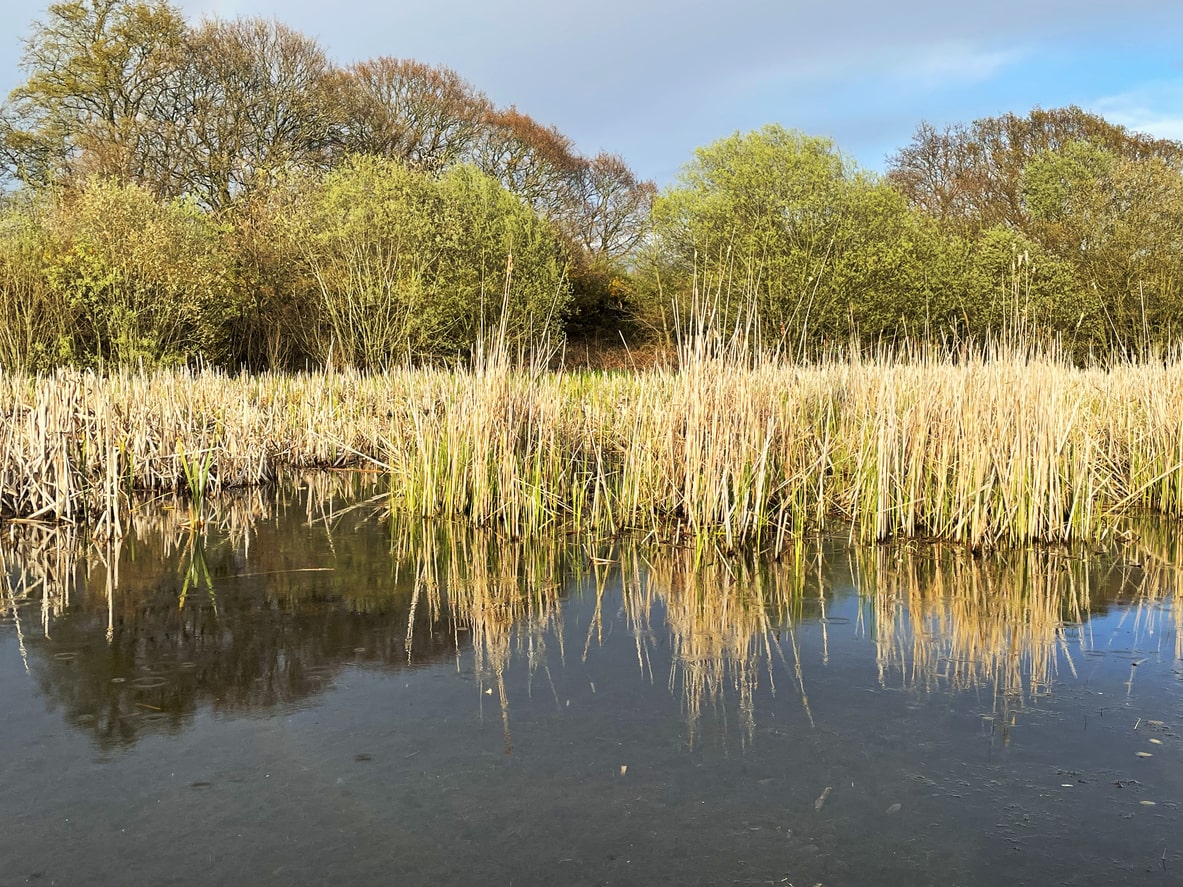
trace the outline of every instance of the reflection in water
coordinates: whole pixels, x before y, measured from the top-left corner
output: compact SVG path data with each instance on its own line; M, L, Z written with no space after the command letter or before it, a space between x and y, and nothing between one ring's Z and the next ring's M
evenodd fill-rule
M748 737L755 726L754 694L763 679L775 693L777 671L782 664L795 682L805 713L812 724L795 626L805 613L805 599L809 586L802 547L787 563L747 557L696 564L697 555L690 549L662 549L651 552L645 563L636 554L624 560L624 604L636 636L642 671L652 671L649 647L654 638L653 613L661 612L669 633L671 657L669 681L671 690L680 691L692 743L705 707L724 716L727 691L735 694L741 726ZM820 552L814 555L820 569Z
M364 662L406 667L404 612L412 589L391 571L388 543L380 532L336 532L338 522L352 513L364 529L363 515L343 507L358 500L356 482L343 476L335 488L267 500L260 491L225 503L196 517L185 508L155 506L136 515L133 528L120 543L85 544L72 529L12 525L1 548L6 603L43 693L63 710L70 723L90 730L103 745L130 743L147 731L180 729L203 705L217 713L291 706L324 690L345 663ZM419 656L426 661L450 645L445 634L424 623L413 638ZM23 617L39 604L43 617L35 635Z
M374 479L344 474L318 476L303 487L267 494L260 490L196 509L162 502L141 508L123 542L88 544L74 528L10 524L0 547L4 620L13 624L24 666L71 723L90 732L104 745L131 743L147 731L180 730L202 708L218 713L296 706L326 690L345 666L407 669L453 657L462 671L470 660L481 698L498 703L508 753L512 748L508 678L511 662L524 662L528 691L559 696L552 668L565 664L563 604L572 594L590 600L591 616L581 642L584 661L604 642L604 626L619 607L632 634L639 674L646 681L666 680L682 704L692 745L706 716L725 720L733 705L745 739L755 733L757 690L794 694L811 726L810 670L828 665L833 630L872 639L882 687L989 691L1003 733L1015 707L1048 692L1062 668L1074 674L1080 657L1106 642L1091 635L1090 619L1119 601L1137 629L1183 655L1178 539L1170 528L1136 527L1129 543L1105 553L1032 548L984 558L950 546L909 544L866 549L830 537L796 545L776 560L753 555L706 562L693 550L618 542L593 551L574 538L514 543L487 531L377 516ZM821 634L821 662L803 662L799 635L805 626ZM1164 631L1160 601L1170 594L1174 635ZM837 616L834 605L844 600L856 603Z
M505 678L512 654L526 657L531 688L540 675L554 694L554 683L547 660L548 636L553 638L559 657L564 655L560 600L561 583L573 576L577 564L570 543L526 544L505 541L489 531L407 525L393 519L396 562L411 564L414 580L406 628L406 649L408 664L421 657L414 643L415 631L425 609L428 625L446 620L457 652L463 647L465 635L470 643L479 687L496 693L502 717L506 753L512 750Z
M856 551L857 571L874 604L881 680L886 684L894 673L908 685L956 690L989 687L997 696L1017 700L1048 693L1061 667L1074 672L1076 656L1098 648L1098 640L1090 635L1089 620L1116 603L1128 604L1135 619L1149 634L1159 630L1151 615L1163 612L1156 604L1168 596L1174 608L1174 657L1181 655L1180 614L1178 540L1170 528L1146 526L1137 535L1138 541L1111 552L1089 554L1031 548L985 558L969 555L962 549L936 545Z

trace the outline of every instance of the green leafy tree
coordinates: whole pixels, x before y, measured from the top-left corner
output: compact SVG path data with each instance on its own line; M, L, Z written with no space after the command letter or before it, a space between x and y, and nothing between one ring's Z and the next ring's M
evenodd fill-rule
M1 148L9 170L21 180L37 185L92 175L156 184L169 161L163 152L165 124L176 116L174 93L179 81L186 27L178 9L163 0L74 0L50 5L43 21L34 22L21 63L29 79L11 93L4 107Z
M45 273L44 260L47 244L39 205L24 197L10 197L0 209L0 367L9 370L46 370L70 358L72 327L69 307L62 295L51 287Z
M1160 157L1124 158L1086 142L1074 142L1057 152L1046 152L1029 163L1024 175L1024 196L1030 213L1032 233L1045 247L1073 268L1083 298L1104 321L1094 336L1094 345L1138 350L1167 339L1183 325L1183 174Z
M1101 317L1096 300L1089 300L1081 289L1072 267L1030 238L1003 225L997 225L972 238L960 238L965 251L956 266L949 271L949 283L961 293L966 332L980 340L1006 335L1022 337L1056 334L1069 349L1085 353L1101 330Z
M44 271L53 294L68 310L73 341L69 355L74 362L107 364L174 363L195 357L222 363L227 353L226 324L235 311L226 277L227 260L221 228L191 201L158 201L146 188L95 179L51 198L46 220L47 242Z
M222 214L228 228L229 275L235 299L236 312L229 322L227 363L234 368L294 370L306 367L313 356L306 351L307 342L316 339L307 329L315 324L316 308L306 299L307 281L302 265L303 247L289 235L291 215L317 183L318 178L290 175L279 182L255 189L235 202L231 210Z
M570 254L554 228L493 179L469 164L451 169L437 183L446 208L441 232L444 248L439 279L436 284L441 344L449 353L470 349L480 336L497 331L509 345L529 346L559 336L571 299L567 274Z
M674 296L680 312L731 322L744 310L755 309L766 328L794 346L848 335L855 328L865 335L881 335L893 329L899 320L921 325L929 306L919 266L929 232L911 213L903 199L886 185L861 172L828 141L769 125L756 133L738 134L699 149L674 186L659 196L654 211L656 262L650 273L662 279L661 293Z
M410 357L454 357L471 349L483 333L503 328L511 339L555 331L567 299L562 252L553 231L518 199L472 167L458 167L436 178L379 157L355 156L311 188L291 211L287 232L299 250L308 276L305 295L315 321L306 326L305 350L319 361L378 368Z

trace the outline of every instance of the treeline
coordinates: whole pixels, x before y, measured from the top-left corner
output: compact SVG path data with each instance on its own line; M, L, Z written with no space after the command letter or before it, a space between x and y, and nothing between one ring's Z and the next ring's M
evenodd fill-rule
M380 58L340 68L314 41L276 22L250 19L190 23L166 0L76 0L52 5L26 38L23 85L12 92L0 113L0 160L12 183L0 214L0 366L38 369L60 364L203 361L232 367L285 368L329 361L370 367L414 357L462 358L486 330L499 331L512 341L618 325L620 284L627 257L642 235L656 189L612 155L582 156L567 137L516 110L499 108L453 72L404 59Z
M1136 135L1075 107L985 119L940 131L922 124L910 144L891 157L885 178L862 172L829 142L772 126L700 149L677 183L658 198L654 209L653 276L671 281L666 292L734 321L755 304L766 329L793 350L857 334L864 341L941 337L947 341L1012 334L1054 338L1073 355L1144 354L1178 341L1183 325L1183 144Z
M773 126L704 146L661 194L614 155L583 156L565 135L489 98L450 70L390 56L340 67L311 39L275 22L250 19L188 21L165 0L78 0L51 5L26 39L25 81L0 109L0 160L11 184L0 207L0 366L10 368L202 361L231 368L288 368L331 363L373 367L410 359L462 359L492 330L520 343L555 336L610 342L668 338L690 318L725 325L758 321L764 337L798 353L856 335L869 342L923 336L957 340L1017 331L1058 337L1073 352L1142 352L1177 340L1183 319L1183 144L1143 137L1076 108L1008 115L938 130L923 124L881 177L860 169L830 141Z

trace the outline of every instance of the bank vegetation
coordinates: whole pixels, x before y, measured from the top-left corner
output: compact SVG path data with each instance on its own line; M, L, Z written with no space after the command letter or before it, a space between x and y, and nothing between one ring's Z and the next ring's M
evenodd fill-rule
M1125 130L1079 108L1037 109L938 129L924 123L879 175L860 168L832 142L774 124L701 147L665 189L639 178L618 155L584 156L564 134L488 97L449 69L391 56L341 65L311 39L277 22L246 18L189 22L168 0L75 0L52 4L25 39L24 81L0 108L0 162L7 181L0 208L0 517L98 523L98 531L118 534L132 496L178 490L199 498L222 487L273 481L285 469L355 466L389 473L394 503L410 513L460 518L519 537L563 527L606 535L640 533L732 548L779 544L803 530L849 525L860 538L942 537L975 547L1097 538L1123 510L1182 512L1183 144ZM622 373L573 369L605 355Z
M924 122L878 174L861 168L833 142L775 124L702 146L664 189L639 177L615 154L585 156L567 136L512 106L500 107L449 68L388 56L351 63L332 61L316 41L276 21L247 18L188 21L168 0L71 0L50 5L25 39L24 80L0 107L0 167L9 186L0 201L0 368L36 372L62 367L213 366L232 372L345 368L380 370L406 362L463 364L491 330L502 328L516 342L564 336L590 360L607 351L615 365L632 365L627 353L666 351L705 300L727 325L756 307L766 339L797 358L813 358L856 337L876 349L893 342L981 343L1032 331L1055 340L1073 360L1144 357L1178 342L1183 319L1183 144L1132 132L1078 108L1037 109L938 128Z
M1080 368L1064 357L1019 348L864 357L858 350L806 364L706 334L686 338L675 362L636 372L554 372L540 359L529 365L495 351L464 367L229 376L217 371L61 371L47 376L0 376L0 408L7 417L0 446L0 508L6 517L98 522L99 532L118 532L135 496L178 490L200 498L224 487L273 481L286 468L361 467L389 475L391 505L404 513L461 520L519 537L570 530L608 538L627 533L731 551L747 545L779 548L805 531L842 529L865 541L904 537L949 539L977 548L1035 542L1064 543L1101 538L1130 510L1183 515L1183 361L1172 359Z

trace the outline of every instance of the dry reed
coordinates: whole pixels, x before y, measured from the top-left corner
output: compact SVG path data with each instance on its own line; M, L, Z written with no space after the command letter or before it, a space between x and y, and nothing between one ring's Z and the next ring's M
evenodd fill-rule
M137 491L184 491L202 498L226 487L269 482L288 467L381 466L390 474L393 505L411 515L458 518L520 538L563 528L610 536L629 532L733 551L750 544L777 547L805 530L850 525L861 542L909 536L947 539L975 547L1096 539L1111 528L1113 516L1136 509L1183 516L1183 361L1079 369L1055 357L1001 350L982 356L922 354L898 358L840 358L802 365L733 348L690 343L675 366L630 373L556 373L494 357L466 370L406 369L371 375L350 372L232 377L212 372L120 372L108 376L63 372L44 377L0 376L0 516L98 523L99 533L118 534L128 496Z

